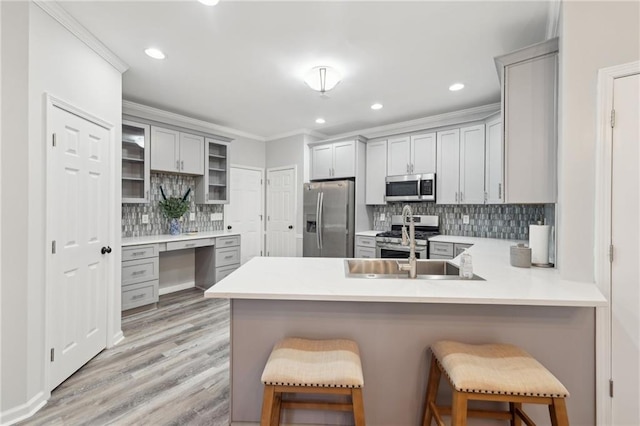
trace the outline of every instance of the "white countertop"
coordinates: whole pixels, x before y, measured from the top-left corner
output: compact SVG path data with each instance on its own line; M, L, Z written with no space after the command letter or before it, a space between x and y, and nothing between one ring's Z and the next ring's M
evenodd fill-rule
M148 244L163 243L175 241L181 241L194 240L206 238L211 238L227 236L240 235L240 233L238 232L223 230L219 231L212 231L192 233L184 233L177 235L166 234L149 236L122 238L121 244L123 247L128 246Z
M344 259L330 258L293 258L255 257L205 292L205 297L213 298L381 302L522 305L594 307L606 305L606 300L594 283L577 282L562 280L558 269L512 267L509 263L509 248L516 241L466 237L440 236L432 240L475 244L468 251L472 256L474 273L487 281L454 280L380 279L346 278Z
M383 232L381 231L370 230L368 231L364 231L356 232L355 234L356 236L360 236L375 237L377 234Z

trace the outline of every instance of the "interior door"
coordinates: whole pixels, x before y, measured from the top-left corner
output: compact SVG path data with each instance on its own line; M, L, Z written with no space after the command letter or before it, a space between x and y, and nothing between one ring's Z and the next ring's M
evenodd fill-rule
M47 117L48 127L55 136L56 144L49 148L47 203L47 221L48 235L53 239L49 264L47 311L50 327L48 340L51 344L52 360L49 371L49 389L54 388L103 349L106 345L107 297L107 276L108 252L102 253L102 247L107 248L111 206L107 205L112 180L109 174L109 131L104 128L59 108L53 106L51 116Z
M270 170L267 173L267 256L292 257L296 255L296 231L295 227L296 221L296 173L294 168L286 168L288 169Z
M241 264L245 263L253 257L262 255L263 205L263 195L262 170L249 169L238 167L230 167L231 194L230 201L224 208L225 225L232 226L232 230L239 232L241 236Z
M611 265L611 355L612 377L614 384L614 392L612 400L612 425L640 425L640 343L640 265L640 179L640 134L638 126L638 119L640 112L638 93L640 93L640 74L614 79L614 95L615 125L613 129L612 166L611 234L614 256Z

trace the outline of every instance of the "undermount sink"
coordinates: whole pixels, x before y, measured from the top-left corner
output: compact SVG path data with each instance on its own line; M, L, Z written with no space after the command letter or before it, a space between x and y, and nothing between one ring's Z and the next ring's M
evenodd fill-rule
M345 259L345 277L352 278L385 279L409 279L407 271L401 271L399 265L408 263L408 260L402 259ZM417 279L444 280L459 280L459 267L445 260L417 260ZM474 277L466 280L485 280L474 274Z

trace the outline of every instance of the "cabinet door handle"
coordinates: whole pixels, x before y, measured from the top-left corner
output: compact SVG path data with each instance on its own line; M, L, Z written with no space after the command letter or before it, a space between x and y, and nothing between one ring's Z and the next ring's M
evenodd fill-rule
M410 170L412 174L414 170L414 164L411 164Z
M502 183L499 183L498 186L498 198L501 199L502 199Z
M458 200L458 192L455 192L455 201L457 204Z
M184 170L184 161L181 161L181 170Z
M179 170L180 170L180 167L179 160L176 160L176 169Z
M462 192L460 192L460 201L461 203L464 202L464 193Z
M191 247L195 246L195 243L188 243L190 244L185 244L185 247Z
M409 165L407 162L406 168L406 172L409 173Z
M144 297L144 294L138 294L140 295L136 295L132 296L132 300L135 300L140 299Z

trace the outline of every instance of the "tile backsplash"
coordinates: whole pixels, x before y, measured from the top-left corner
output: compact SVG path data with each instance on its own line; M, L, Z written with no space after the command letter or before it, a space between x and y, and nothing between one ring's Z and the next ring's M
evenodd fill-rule
M532 205L526 204L504 205L443 205L431 203L410 203L414 214L425 215L436 215L440 217L440 234L476 237L528 240L529 224L547 219L547 223L553 225L553 219L554 205ZM374 207L374 230L385 231L391 229L391 215L399 215L402 211L403 203L393 203ZM463 215L469 215L469 224L463 224ZM385 219L381 220L381 213L385 213Z
M190 206L189 210L182 219L182 231L196 230L201 232L206 231L223 230L223 220L210 221L211 213L223 213L223 205L209 205L195 204L195 177L191 176L151 172L150 181L150 202L146 204L122 204L122 237L130 237L169 234L169 221L162 212L158 204L162 197L160 190L161 184L167 197L174 196L183 196L190 187L192 192L189 196ZM149 215L149 224L143 224L142 220L143 213ZM188 220L190 213L196 213L195 221Z

